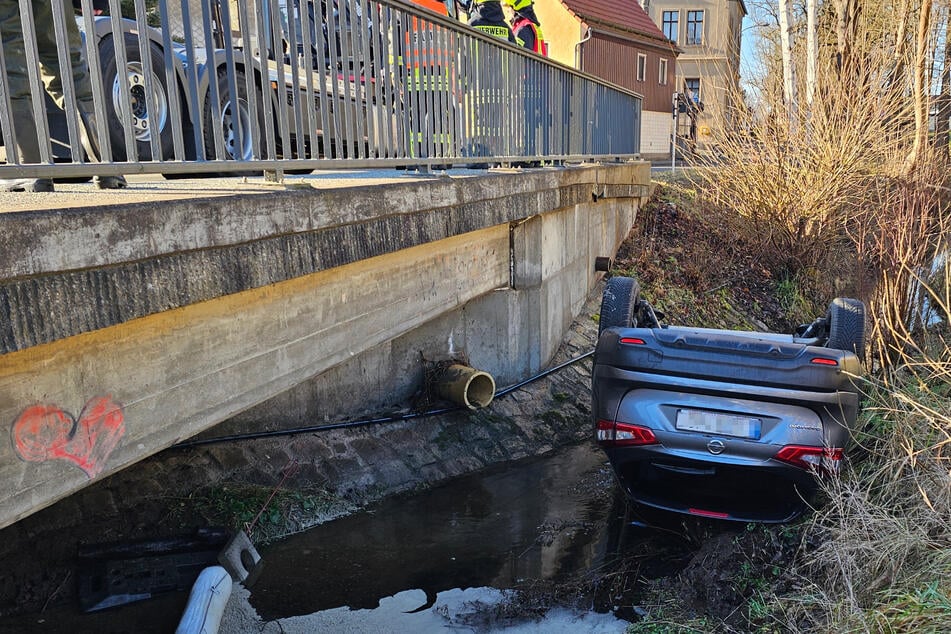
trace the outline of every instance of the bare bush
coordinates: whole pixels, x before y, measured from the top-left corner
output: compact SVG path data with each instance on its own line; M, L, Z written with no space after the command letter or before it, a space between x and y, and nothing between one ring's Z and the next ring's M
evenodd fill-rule
M797 591L778 596L772 613L781 613L797 629L816 631L944 631L951 622L951 376L949 258L951 215L947 137L927 144L931 92L929 69L935 64L935 51L947 43L947 3L853 0L836 2L819 16L819 50L815 73L806 73L806 44L794 40L786 61L775 30L766 38L765 73L756 89L757 105L722 122L717 153L708 156L697 187L724 210L734 231L762 249L761 261L783 279L812 280L820 303L834 294L858 296L869 305L868 396L850 468L826 487L829 502L817 512L805 534ZM793 91L784 80L785 71L797 77ZM798 94L810 95L808 104L792 103Z

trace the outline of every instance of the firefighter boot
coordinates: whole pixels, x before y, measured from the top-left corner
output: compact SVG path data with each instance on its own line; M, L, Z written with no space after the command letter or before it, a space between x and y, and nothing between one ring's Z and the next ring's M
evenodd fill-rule
M100 149L98 133L99 129L95 114L93 103L81 101L77 104L85 132L84 139L88 151L94 160L101 162L102 156ZM99 189L119 189L127 187L126 179L121 175L114 175L105 176L97 175L94 180Z
M16 136L18 154L21 163L40 163L41 159L38 141L34 126L24 126L22 130ZM53 181L47 178L16 178L12 179L0 179L0 191L9 192L21 191L26 192L50 192L54 190ZM27 99L11 99L11 120L16 123L20 122L33 121L31 101L28 97Z

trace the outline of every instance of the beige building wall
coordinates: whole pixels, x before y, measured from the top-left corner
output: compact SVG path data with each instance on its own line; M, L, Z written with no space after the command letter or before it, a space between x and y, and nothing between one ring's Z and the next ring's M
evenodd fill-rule
M576 45L584 35L581 22L574 16L557 0L536 0L534 5L536 14L541 24L544 37L549 46L549 58L576 69Z
M679 11L677 46L683 51L677 60L677 92L683 92L685 79L700 79L700 99L705 107L697 122L697 134L698 150L708 149L714 144L717 136L730 133L733 127L733 113L740 104L739 89L739 69L742 20L746 12L745 7L740 0L645 0L645 8L657 26L663 30L664 26L663 16L665 11ZM699 45L687 43L687 19L689 11L704 11L702 41Z

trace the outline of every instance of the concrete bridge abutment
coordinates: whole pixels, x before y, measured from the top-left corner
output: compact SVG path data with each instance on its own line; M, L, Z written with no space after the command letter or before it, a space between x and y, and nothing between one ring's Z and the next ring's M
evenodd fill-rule
M0 420L11 440L0 444L0 475L7 485L0 495L0 527L6 526L98 480L178 442L202 434L236 433L317 423L403 403L419 386L424 363L458 356L491 373L500 387L543 369L597 279L593 258L612 254L629 231L649 185L649 164L632 163L436 179L329 191L304 188L270 194L86 209L0 214Z

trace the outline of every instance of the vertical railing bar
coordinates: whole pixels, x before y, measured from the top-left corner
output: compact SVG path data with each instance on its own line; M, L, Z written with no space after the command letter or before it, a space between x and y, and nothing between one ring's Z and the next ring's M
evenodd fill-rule
M462 101L464 93L463 86L466 80L463 60L464 54L463 43L464 39L462 35L454 32L450 54L451 66L449 75L451 80L450 90L453 106L453 121L452 132L454 140L453 153L454 158L460 158L465 141L464 130L464 105Z
M368 60L363 49L363 43L367 36L366 31L366 14L362 12L364 7L361 0L352 0L351 4L353 12L352 21L359 20L360 25L350 30L353 36L350 41L351 53L354 61L353 78L354 110L357 140L357 158L366 158L369 139L369 117L365 111L366 99L368 94L366 66ZM358 8L362 13L357 13Z
M348 31L352 37L350 39L350 55L353 60L353 68L350 81L353 98L353 108L356 138L356 154L358 158L365 158L367 143L363 140L368 137L368 116L365 110L367 90L365 84L366 79L365 66L367 59L363 51L363 43L366 28L361 0L349 0L351 8L351 27ZM358 8L362 13L357 13ZM359 20L359 24L354 23Z
M396 16L395 29L396 33L395 44L399 53L396 57L398 70L395 76L399 78L400 94L400 116L399 120L401 124L397 140L401 145L400 158L410 158L416 154L413 137L414 133L413 118L415 110L413 99L414 90L412 84L413 80L410 54L409 29L406 21L411 17L403 9L395 8L394 12Z
M290 99L293 121L289 121L289 125L293 122L293 131L294 143L290 143L284 147L283 159L295 158L294 145L296 145L296 158L301 158L303 154L301 145L304 141L303 126L303 109L302 100L300 59L298 53L297 29L298 23L303 30L304 26L300 0L293 0L287 4L287 22L288 62L291 78L290 83L292 87L288 93Z
M433 75L436 82L437 108L437 114L439 133L437 145L437 155L441 158L446 158L449 154L449 141L450 137L448 124L450 104L447 92L449 84L446 74L447 70L446 49L447 44L445 36L445 28L434 24L434 40L436 45L432 54L433 60Z
M494 66L500 70L493 89L493 99L497 107L493 108L494 122L493 129L497 137L496 142L499 156L507 156L508 152L507 141L505 137L505 118L504 114L505 108L502 97L506 87L505 81L506 77L504 66L503 68L504 60L499 49L493 44L488 46L488 51L496 63Z
M436 125L436 114L434 100L435 87L432 76L433 69L432 50L434 43L433 25L427 20L418 16L416 32L417 38L418 72L416 76L419 83L421 133L422 158L431 158L435 156ZM427 165L425 169L428 171L432 167Z
M252 158L258 159L262 157L262 150L260 142L261 134L257 129L262 119L259 115L258 104L259 91L263 96L268 93L262 88L261 92L256 89L257 84L255 58L252 51L253 43L249 28L250 24L250 19L248 11L248 0L237 0L238 24L243 50L243 56L245 72L245 88L249 111L250 122L252 129L246 132L250 135Z
M231 114L231 123L234 135L233 142L234 153L229 157L226 146L225 156L221 157L227 160L232 159L239 162L248 160L244 153L246 136L253 135L251 129L245 129L241 114L241 95L238 90L237 79L237 65L234 50L234 39L232 38L230 0L220 2L219 27L224 47L226 78ZM256 123L252 120L248 122L250 127L256 127ZM250 94L246 92L246 101L250 101ZM217 80L217 70L211 79Z
M337 49L340 42L337 34L342 27L338 29L339 5L336 0L328 0L327 27L328 48L330 60L329 76L330 80L333 121L333 136L332 141L334 157L347 158L350 154L344 151L345 147L341 148L341 124L347 120L346 112L340 112L344 97L340 95L339 84L340 69L338 69L340 53ZM345 137L347 133L345 129L343 133ZM336 7L336 16L334 7Z
M161 28L162 38L163 60L166 82L166 88L170 118L174 158L179 161L185 160L184 140L183 135L184 123L181 107L181 92L175 69L176 60L173 55L171 33L169 28ZM165 25L169 25L168 0L159 0L158 5L161 23ZM94 88L94 96L99 90ZM104 120L98 117L99 122Z
M459 120L460 148L459 152L460 156L467 153L471 156L475 146L474 141L475 136L473 128L473 122L471 114L472 105L471 101L475 84L474 71L472 63L472 38L465 35L460 35L459 55L458 60L461 71L457 76L458 83L456 88L460 104Z
M491 99L492 105L490 110L491 124L490 129L493 136L492 143L492 153L500 157L508 153L505 151L503 133L501 128L502 122L500 96L504 88L501 84L504 80L501 63L497 50L493 45L485 44L485 52L497 65L498 72L497 77L493 78L487 77L487 81L492 81L491 87L492 95ZM487 64L486 72L488 73L489 64Z
M528 64L525 57L505 52L504 55L509 58L509 67L511 71L508 76L509 88L508 95L512 97L508 101L512 110L511 115L508 119L510 128L508 136L511 146L511 154L521 157L526 155L526 150L523 146L527 121L526 100L528 87L523 83L527 81Z
M266 146L261 148L261 159L277 160L274 93L276 88L272 87L270 76L271 57L277 57L268 42L273 30L268 28L270 18L266 21L261 2L256 0L253 4L254 14L254 26L257 43L258 58L260 62L261 105L263 109L263 120L265 131L264 141ZM266 172L264 177L278 179L281 175L274 173Z
M470 155L477 151L480 155L485 153L485 146L483 126L485 118L480 105L485 99L484 95L485 87L482 76L482 70L484 61L479 58L481 42L477 38L471 36L467 38L467 48L469 63L469 77L470 81L467 90L468 102L466 106L466 115L469 120L470 148Z
M140 60L143 69L146 106L148 114L150 156L152 161L160 161L163 157L163 151L161 147L161 130L157 127L161 122L157 121L158 107L158 97L154 80L155 76L153 71L151 55L151 41L150 30L145 13L145 7L143 3L135 3L135 10ZM172 125L170 121L166 120L164 125Z
M441 69L439 54L439 29L435 23L429 22L429 45L426 52L429 59L427 66L428 81L430 86L428 93L428 105L431 109L431 129L433 133L431 149L434 157L442 157L442 135L443 131L442 120L444 113L442 106L442 82L438 74Z
M550 139L551 155L558 155L563 154L561 140L556 134L554 121L565 121L564 116L563 98L564 86L562 71L556 70L551 73L551 78L552 82L550 92L552 98L551 107L551 115L548 120Z
M276 75L275 81L277 117L278 131L276 136L280 138L281 143L282 159L288 156L291 142L287 109L288 95L288 87L285 72L285 61L283 52L280 48L283 41L283 25L280 19L277 3L272 1L268 3L269 10L273 51ZM278 157L276 152L277 138L275 138L275 154L272 158L276 160Z
M485 139L485 151L487 155L493 156L499 153L496 144L494 127L496 119L493 112L494 90L487 68L491 62L491 48L484 42L478 40L477 45L476 59L479 65L478 71L480 80L477 92L478 98L475 108L479 123L483 128L482 135Z
M510 59L510 67L514 69L509 78L511 95L518 96L512 100L513 115L511 122L511 132L512 154L521 157L527 156L527 149L524 143L524 139L528 124L527 100L529 87L523 84L529 80L530 65L526 57L509 53L505 53Z
M68 40L65 21L66 13L64 0L52 0L51 10L53 19L54 38L57 43L57 58L60 70L60 80L63 92L63 108L66 120L70 151L71 161L75 163L84 163L79 127L76 89Z
M385 35L384 16L388 8L386 5L376 4L373 8L374 28L372 32L373 37L371 41L370 54L373 67L373 82L375 106L373 110L376 121L376 158L389 158L389 119L387 115L389 111L389 101L386 97L384 89L389 80L388 64L383 63L387 49L385 42Z
M393 32L396 27L393 17L393 8L384 4L381 8L381 21L383 26L380 30L380 41L383 45L381 59L386 60L386 75L384 84L381 88L386 106L384 112L387 122L387 128L386 154L387 158L400 156L400 135L403 123L403 116L402 81L400 77L400 64L399 47L394 45Z
M45 107L45 88L42 84L38 68L39 57L36 39L36 32L31 3L27 0L19 0L19 4L23 30L24 51L26 56L26 63L31 95L31 103L33 112L35 131L37 137L41 162L46 163L52 163L50 144L50 136ZM26 129L22 132L26 135Z
M315 31L317 43L317 51L320 57L319 68L319 76L320 84L318 97L321 123L320 134L319 146L322 151L322 157L327 158L333 157L331 136L335 133L331 128L332 124L332 103L328 96L328 90L333 91L330 83L335 81L331 76L327 66L328 62L325 52L329 55L329 42L325 39L324 27L327 23L327 16L322 12L325 6L329 12L331 8L323 3L315 4ZM319 148L315 147L315 153Z
M353 25L354 16L352 0L338 0L338 7L342 4L345 10L342 12L338 11L338 19L341 53L345 58L341 67L342 80L341 87L341 92L344 97L344 119L346 136L345 143L347 158L354 158L355 146L360 146L356 108L355 71L353 67L356 61L354 58L350 30Z
M132 113L128 74L128 59L125 47L125 33L122 20L110 20L111 23L116 67L116 77L120 102L117 115L120 119L119 123L122 127L127 162L138 162L138 148L131 122ZM116 16L122 15L119 0L109 0L110 14ZM115 86L106 88L106 96L115 91Z
M186 60L186 78L188 94L188 99L192 106L193 129L192 130L196 159L200 161L207 160L205 155L203 127L202 104L199 99L197 65L194 37L190 8L188 0L181 0L182 26Z
M447 130L448 107L449 103L446 93L448 83L445 77L446 63L444 56L445 49L444 28L434 23L433 28L433 37L434 45L431 55L433 59L432 74L435 85L435 111L438 133L436 147L436 155L441 158L445 158L448 153L447 145L449 136Z
M211 120L205 123L211 126L211 132L215 150L214 155L216 161L227 160L224 137L224 132L220 124L222 120L222 97L217 79L217 69L215 65L215 49L211 24L212 18L212 6L208 1L202 3L202 29L206 60L206 73L208 77L208 93L211 105ZM206 135L210 132L206 129Z
M406 44L406 50L404 56L404 65L407 70L408 79L409 113L409 151L409 157L416 159L421 159L424 118L421 109L422 102L420 80L420 66L418 56L418 21L415 15L404 12L405 20L403 24L405 31L403 40Z
M317 107L314 86L314 43L312 39L311 27L316 25L316 11L312 21L311 16L311 8L315 5L309 0L304 0L300 9L301 21L301 43L302 53L300 57L305 83L303 103L307 114L307 135L303 135L298 142L298 158L317 158L318 154L317 128L316 113ZM308 145L310 152L306 152ZM306 142L309 136L310 142Z
M537 161L541 150L539 140L539 132L541 124L542 103L543 99L541 74L542 64L533 57L528 59L528 79L530 88L529 97L529 103L526 107L526 124L529 126L525 135L527 142L526 154L530 156L530 161Z
M3 136L7 163L20 164L20 159L17 150L17 137L11 115L11 109L10 90L8 86L8 77L2 44L0 46L0 132Z
M446 41L444 53L446 67L445 71L446 91L448 106L447 130L449 135L447 153L450 158L455 159L459 157L459 143L458 120L459 110L457 100L458 73L461 67L458 61L459 51L458 47L460 40L455 31L448 30L446 34Z
M366 149L365 158L372 158L378 154L377 147L377 127L375 118L377 114L377 109L374 105L375 100L376 68L372 55L370 43L374 33L374 22L372 18L370 3L365 0L361 0L360 4L362 12L361 27L358 31L361 35L361 57L362 65L361 73L363 90L367 141L365 145Z

